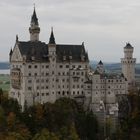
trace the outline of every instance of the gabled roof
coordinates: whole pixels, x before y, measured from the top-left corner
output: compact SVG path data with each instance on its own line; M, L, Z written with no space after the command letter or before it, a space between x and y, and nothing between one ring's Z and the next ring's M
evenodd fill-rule
M32 57L34 57L34 61L49 61L48 54L48 44L45 43L40 41L36 42L30 42L32 41L25 42L19 41L18 43L19 49L21 53L22 56L26 56L26 60L28 61L32 61ZM66 59L65 61L69 61L70 59L69 55L70 56L72 57L71 60L71 61L75 61L77 62L81 61L81 51L84 51L82 55L84 55L85 61L88 61L88 55L85 51L85 49L83 45L66 45L56 44L56 49L57 61L64 61L63 56L64 58L64 55Z

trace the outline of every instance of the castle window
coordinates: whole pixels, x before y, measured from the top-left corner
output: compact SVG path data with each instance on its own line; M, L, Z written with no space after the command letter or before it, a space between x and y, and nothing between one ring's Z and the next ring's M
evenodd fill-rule
M44 93L42 93L42 96L44 96Z
M54 73L54 71L52 71L52 76Z
M58 66L61 68L63 68L63 65Z
M42 65L42 68L44 68L44 65Z
M63 90L62 95L65 95L65 92Z
M39 93L37 93L37 96L39 96Z
M37 86L37 89L39 89L39 86Z
M79 91L77 91L78 96L79 95Z
M35 65L34 68L37 68L37 65Z
M31 68L31 65L29 65L28 68Z
M50 95L48 94L50 93L46 93L46 96Z
M75 75L75 72L73 72L73 75Z
M43 85L41 88L42 89L44 89Z
M72 68L75 68L75 65L72 65Z
M75 73L78 75L79 75L79 72Z
M48 89L48 86L46 86L46 89Z
M39 79L37 79L36 82L39 83Z
M28 87L28 90L32 90L32 87Z
M77 88L79 88L79 85L77 85Z
M37 73L34 73L34 76L37 76Z
M31 73L28 73L28 76L31 76Z
M69 65L66 65L66 68L69 68Z
M50 74L48 73L47 71L46 76Z
M84 75L84 72L81 72L81 75Z
M28 83L32 83L32 80L28 80Z
M107 93L110 94L110 92Z
M75 88L75 85L73 85L73 88Z
M49 68L48 64L47 66L46 64L46 68Z
M63 72L63 75L65 75L65 72Z
M60 91L58 93L60 96Z
M73 91L73 95L75 95L75 91Z

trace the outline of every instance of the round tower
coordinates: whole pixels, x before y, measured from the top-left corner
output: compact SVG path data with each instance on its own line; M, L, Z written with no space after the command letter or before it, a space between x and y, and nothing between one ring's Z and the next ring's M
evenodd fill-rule
M133 58L133 51L134 49L130 43L127 43L125 47L124 48L124 58L121 58L122 70L122 72L126 78L128 82L128 84L132 84L135 83L135 68L136 58Z

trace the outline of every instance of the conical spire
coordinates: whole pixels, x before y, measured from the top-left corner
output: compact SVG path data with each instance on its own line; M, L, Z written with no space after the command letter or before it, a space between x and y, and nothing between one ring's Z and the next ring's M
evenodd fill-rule
M51 30L50 41L49 39L49 44L55 44L55 40L53 31L53 27Z
M31 18L31 24L40 25L38 23L38 19L36 14L35 5L34 8L33 14Z
M125 48L129 48L127 49L132 48L133 48L131 44L129 42L127 43L126 44Z
M103 65L103 62L100 60L98 64L101 65Z

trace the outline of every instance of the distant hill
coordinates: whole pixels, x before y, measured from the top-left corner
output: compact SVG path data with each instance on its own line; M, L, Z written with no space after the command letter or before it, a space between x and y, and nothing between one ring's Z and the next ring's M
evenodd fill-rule
M10 67L10 66L9 62L0 62L0 69L4 70L5 69L9 69Z
M105 68L107 72L120 73L121 71L121 63L104 63ZM91 61L90 63L92 68L95 69L98 63L97 61ZM136 70L136 74L140 74L140 64L136 64L136 68L135 66Z

